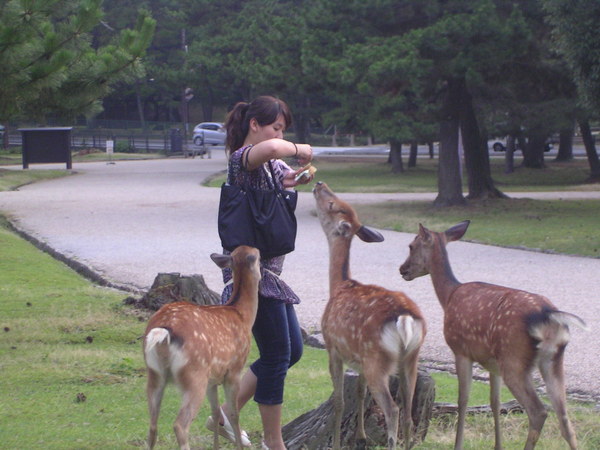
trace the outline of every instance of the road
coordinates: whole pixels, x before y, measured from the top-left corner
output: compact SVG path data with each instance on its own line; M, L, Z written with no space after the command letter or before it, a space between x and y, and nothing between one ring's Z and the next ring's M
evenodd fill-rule
M209 287L218 293L222 288L221 271L210 261L209 254L220 250L216 223L219 189L203 187L201 183L207 177L226 168L223 152L213 152L212 159L173 158L143 161L118 161L114 164L99 163L74 163L74 176L32 184L10 192L0 192L0 210L21 230L69 258L84 265L101 277L117 285L133 289L146 290L160 271L203 275ZM595 334L600 328L600 259L575 257L480 245L463 241L449 244L448 250L455 274L460 281L480 280L532 291L548 296L559 308L579 315L586 320L592 331L573 330L571 342L566 350L565 367L569 394L594 398L600 405L600 344ZM403 291L419 304L428 322L428 333L422 354L430 367L451 367L452 356L444 341L442 333L442 311L427 276L408 283L399 276L398 267L406 258L412 234L380 230L386 239L383 243L367 244L357 239L353 242L351 257L352 276L359 281ZM303 301L297 309L302 326L309 332L318 332L321 316L328 297L328 246L314 212L314 201L310 193L300 193L297 214L299 226L296 252L288 255L282 276L295 290ZM340 194L351 203L407 199L433 199L436 194ZM513 196L568 198L575 196L598 197L599 193L545 193L513 194ZM65 167L63 165L32 165L30 170Z

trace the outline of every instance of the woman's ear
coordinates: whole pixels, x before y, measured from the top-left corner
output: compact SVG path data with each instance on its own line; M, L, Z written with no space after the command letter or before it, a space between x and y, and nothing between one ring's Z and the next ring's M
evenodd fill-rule
M258 131L259 125L256 118L252 118L249 122L249 130L256 132Z

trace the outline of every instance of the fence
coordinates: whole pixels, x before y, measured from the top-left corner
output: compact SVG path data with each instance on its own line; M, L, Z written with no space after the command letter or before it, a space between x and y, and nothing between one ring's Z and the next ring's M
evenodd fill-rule
M192 133L188 133L188 143L184 145L183 133L180 128L180 124L162 123L147 123L145 129L140 128L140 122L128 121L91 121L87 124L79 123L72 128L71 139L71 149L76 150L93 149L106 150L106 140L112 140L114 144L114 151L128 153L144 153L181 154L184 148L196 151L191 141ZM11 124L8 131L8 147L18 147L22 145L22 137L18 129L29 126L31 124ZM47 126L56 126L52 122L48 122Z

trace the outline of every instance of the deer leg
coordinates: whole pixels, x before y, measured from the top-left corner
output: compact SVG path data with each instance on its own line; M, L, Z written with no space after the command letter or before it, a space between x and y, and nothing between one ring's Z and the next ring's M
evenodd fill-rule
M540 362L539 368L546 385L547 391L558 419L562 437L567 441L571 449L576 449L578 445L575 432L569 419L566 407L566 398L564 382L563 358L564 358L563 348L556 354L552 360L544 360Z
M184 376L180 379L178 384L181 388L182 394L182 403L178 415L174 424L174 431L181 450L189 450L189 431L191 423L197 414L203 401L207 386L207 376L204 374L196 374Z
M236 442L236 447L238 450L242 450L243 446L242 445L241 433L239 423L239 414L237 398L239 391L239 385L240 381L239 376L233 380L229 380L224 383L224 391L227 404L231 406L228 418L234 430Z
M334 422L333 427L333 449L341 449L341 428L342 416L344 407L343 390L344 381L343 362L341 358L337 356L335 351L331 351L329 354L329 368L334 391L333 394Z
M400 418L402 426L402 434L404 441L404 448L407 450L411 448L411 438L413 425L412 414L412 407L414 395L418 372L418 352L414 352L401 362L399 367L398 374L399 381L398 388L397 397L401 402L401 406Z
M502 449L502 443L500 423L500 391L502 383L502 379L500 375L494 374L490 372L490 403L494 420L495 434L495 449L498 450Z
M149 449L153 449L156 443L157 435L157 421L159 416L160 408L167 379L156 372L152 370L148 370L147 386L146 388L150 419L150 425L148 435L147 444Z
M384 413L386 421L388 440L388 449L392 450L396 448L396 444L398 432L398 425L399 409L392 397L386 384L373 387L369 384L369 388L373 397Z
M371 394L378 405L382 410L384 414L386 422L388 441L388 449L395 449L398 433L398 425L399 409L389 391L389 375L378 370L382 366L373 364L371 367L364 367L366 380Z
M219 447L218 438L218 432L219 428L218 424L221 416L220 406L218 398L218 387L215 383L214 385L210 384L207 388L206 394L211 406L211 415L216 422L213 432L213 449L217 449Z
M358 403L356 436L355 437L356 445L355 443L356 448L366 448L366 434L364 426L364 405L366 393L366 385L365 378L363 374L359 374L357 382L357 399Z
M458 413L457 432L455 442L455 449L463 449L464 433L466 414L472 379L472 361L465 356L455 355L455 365L459 384L458 405Z
M543 404L537 396L531 375L531 371L526 368L520 369L516 364L509 367L502 367L503 378L506 385L514 395L516 399L525 409L527 413L529 421L529 429L526 443L525 450L530 450L534 448L540 436L547 414L546 410Z

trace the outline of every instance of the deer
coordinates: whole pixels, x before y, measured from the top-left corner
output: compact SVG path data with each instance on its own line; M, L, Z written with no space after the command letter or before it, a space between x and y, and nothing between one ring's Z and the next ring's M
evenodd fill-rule
M411 447L412 419L412 406L418 369L418 356L426 334L426 323L417 305L403 293L389 290L379 286L362 284L351 278L349 257L351 241L356 234L365 243L381 242L385 239L380 233L361 224L355 211L350 205L337 197L325 183L317 182L313 190L318 217L329 244L329 299L321 319L321 327L329 359L329 369L333 386L333 449L339 449L341 444L341 425L344 406L343 390L344 378L343 368L345 364L359 373L357 395L359 407L356 433L357 445L366 443L364 424L364 401L367 387L385 416L388 449L394 449L397 445L400 410L389 391L389 377L397 373L399 380L398 396L401 400L402 426L405 450Z
M536 392L532 376L533 370L537 367L546 385L548 394L559 421L561 434L572 450L577 448L576 435L567 414L563 363L565 348L569 341L569 325L588 330L585 323L579 316L559 310L544 296L516 289L483 282L460 283L455 277L450 265L446 248L447 243L462 239L470 223L468 219L442 232L431 231L420 224L418 233L409 246L409 255L399 269L401 276L408 281L430 274L433 286L444 313L444 337L454 356L459 389L458 400L458 416L455 449L463 448L465 416L471 385L473 363L477 362L489 372L490 401L495 427L495 448L499 450L502 446L499 418L500 402L500 388L503 381L527 413L529 425L525 449L533 449L539 438L548 413Z
M146 389L150 420L147 444L151 450L157 441L157 422L164 390L168 381L172 379L182 393L182 403L174 425L174 430L180 449L189 449L189 431L191 423L197 414L206 395L210 402L213 417L221 417L217 387L223 385L226 400L231 405L236 405L240 379L251 347L251 330L258 310L258 284L261 277L259 263L261 254L253 247L239 246L229 255L211 254L211 258L220 268L231 267L233 272L233 293L225 305L199 305L183 301L165 304L149 319L144 336L143 350L147 371L147 385ZM236 447L242 450L242 440L239 425L239 410L232 408L229 419L235 434ZM213 431L213 448L218 449L218 426Z

